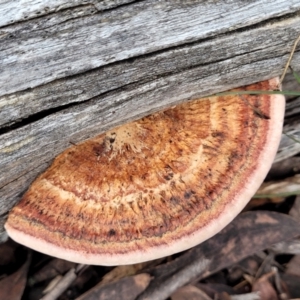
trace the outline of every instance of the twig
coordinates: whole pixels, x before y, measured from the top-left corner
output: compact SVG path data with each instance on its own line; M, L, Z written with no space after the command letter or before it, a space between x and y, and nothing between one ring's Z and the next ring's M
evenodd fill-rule
M286 133L287 132L283 132L284 136L285 135L292 140L297 143L300 143L300 140L299 140L295 138L291 135Z
M174 292L179 288L185 285L190 282L205 270L205 269L210 262L210 259L203 258L194 262L181 270L174 275L170 278L165 281L159 286L152 289L147 290L136 299L139 300L149 300L153 299L158 300L163 300L167 298Z
M281 253L288 254L299 255L300 253L300 240L297 238L292 240L280 242L272 246L271 249L273 251L277 254L283 254Z
M265 272L265 268L268 267L269 267L270 270L270 265L271 265L274 259L274 255L271 251L271 253L269 253L267 257L264 260L257 271L255 275L255 279L257 279Z
M279 294L280 299L282 300L286 300L288 299L288 295L284 292L282 286L280 276L277 268L273 266L272 269L273 272L274 270L274 282L277 290Z
M76 278L78 273L86 266L84 265L79 265L75 268L72 268L68 271L57 285L48 293L42 298L40 299L43 300L54 300L58 298L72 283Z
M260 294L258 293L260 292L252 292L252 293L237 295L231 295L230 298L232 300L260 300L261 298Z
M295 42L291 51L290 54L289 58L285 66L285 68L282 75L280 79L280 85L283 81L285 76L288 69L293 56L296 49L298 42L299 44L300 39L300 35L299 35Z

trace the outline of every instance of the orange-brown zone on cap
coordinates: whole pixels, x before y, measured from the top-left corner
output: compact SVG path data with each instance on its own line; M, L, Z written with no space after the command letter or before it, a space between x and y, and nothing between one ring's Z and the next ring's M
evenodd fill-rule
M271 105L269 95L252 96L239 96L213 97L189 102L114 129L66 150L56 158L50 168L37 179L9 215L8 224L15 229L64 248L83 251L87 253L123 253L171 242L183 236L191 234L217 218L224 208L243 187L251 174L256 168L260 150L264 147L269 126L268 116ZM268 81L242 88L242 90L266 90L270 88Z

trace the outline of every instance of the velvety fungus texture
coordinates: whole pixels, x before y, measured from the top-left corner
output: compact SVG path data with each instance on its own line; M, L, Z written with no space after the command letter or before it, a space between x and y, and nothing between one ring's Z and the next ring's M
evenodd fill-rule
M243 208L259 187L267 173L275 156L281 135L285 101L283 95L235 95L210 97L188 102L116 128L87 141L67 149L57 157L49 168L35 180L18 205L11 211L5 227L9 235L18 242L46 254L81 263L107 265L131 264L169 255L193 247L215 234L228 224ZM278 88L278 79L273 79L242 88L236 90L274 90Z

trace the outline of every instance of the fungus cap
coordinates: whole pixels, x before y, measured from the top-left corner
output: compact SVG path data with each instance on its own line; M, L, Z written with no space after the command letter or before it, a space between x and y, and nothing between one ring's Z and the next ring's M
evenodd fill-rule
M282 95L265 95L226 96L210 97L188 102L116 128L66 150L57 157L49 168L35 180L18 205L14 207L10 213L5 227L10 237L16 241L38 251L60 258L80 263L104 265L115 265L130 264L154 259L182 251L197 245L217 233L231 221L243 208L256 191L264 179L271 165L277 150L281 134L285 101ZM243 88L238 90L273 90L278 88L279 79L273 79Z

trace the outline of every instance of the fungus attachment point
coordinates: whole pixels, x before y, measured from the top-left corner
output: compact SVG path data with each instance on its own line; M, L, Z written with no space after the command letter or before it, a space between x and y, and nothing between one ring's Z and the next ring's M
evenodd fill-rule
M48 170L37 178L15 208L11 211L5 227L11 238L20 243L41 252L71 261L88 264L111 265L131 264L163 257L195 246L215 234L228 224L243 208L259 187L267 173L275 156L281 135L285 103L283 95L223 96L205 98L182 104L131 123L121 126L68 149L58 156ZM275 90L278 85L278 79L273 79L243 88L238 90Z

